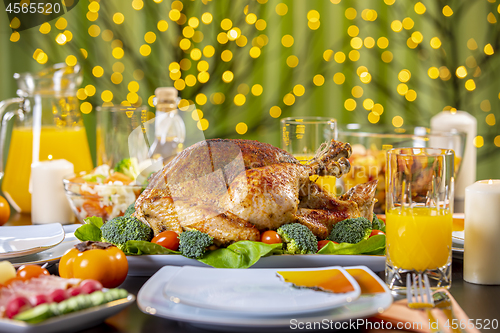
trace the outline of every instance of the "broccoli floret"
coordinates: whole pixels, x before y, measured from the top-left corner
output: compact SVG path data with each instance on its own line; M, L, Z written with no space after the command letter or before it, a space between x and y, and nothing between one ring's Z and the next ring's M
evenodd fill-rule
M359 242L366 238L370 235L372 227L372 223L367 219L363 217L356 218L352 218L341 221L335 224L328 238L326 239L339 243L349 243L354 244Z
M135 212L135 202L133 203L125 210L124 215L125 217L130 216Z
M186 257L196 259L202 257L208 247L213 244L213 237L197 230L195 230L182 232L179 236L179 252Z
M384 222L378 218L376 214L374 212L373 216L372 225L372 229L375 230L383 230L385 226Z
M123 250L127 241L132 240L150 241L153 237L153 231L150 227L134 217L126 216L120 216L112 219L108 221L100 228L102 235L101 237L103 242L111 243Z
M290 254L301 254L316 253L318 250L318 243L317 239L311 231L305 226L298 223L292 223L290 224L286 224L277 229L277 233L281 236L285 249L284 248L285 253Z
M138 162L136 158L124 158L126 159L123 159L115 166L114 171L122 173L132 179L136 179L139 174L139 169Z

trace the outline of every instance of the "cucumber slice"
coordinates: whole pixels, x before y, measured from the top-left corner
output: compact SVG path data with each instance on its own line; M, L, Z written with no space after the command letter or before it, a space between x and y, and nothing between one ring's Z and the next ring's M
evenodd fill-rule
M15 316L14 319L17 320L24 321L28 323L33 324L43 321L53 316L54 314L49 304L45 303L25 311Z
M96 291L89 295L90 301L91 301L93 306L97 306L106 303L106 300L104 292L100 291Z

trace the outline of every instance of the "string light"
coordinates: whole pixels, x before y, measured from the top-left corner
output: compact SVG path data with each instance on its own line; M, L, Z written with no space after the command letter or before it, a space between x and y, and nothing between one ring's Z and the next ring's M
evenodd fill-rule
M395 0L383 0L387 7L374 9L364 6L353 6L340 0L330 0L329 5L335 5L336 11L341 10L342 32L348 45L329 43L303 50L304 38L314 38L315 45L328 34L320 22L327 19L325 12L312 7L302 12L295 12L289 2L260 0L242 7L236 12L222 16L214 16L213 0L201 0L200 11L193 11L184 2L177 0L170 3L160 0L152 0L159 17L137 38L118 33L127 13L127 23L136 22L137 15L145 15L144 6L149 4L142 0L129 1L133 10L103 10L104 1L89 1L81 17L86 20L88 36L94 38L95 47L76 48L81 52L76 53L65 46L76 46L75 39L80 38L67 27L73 23L63 17L41 24L36 32L51 37L49 42L60 48L56 52L44 45L45 50L35 49L32 58L39 64L46 64L49 60L75 66L79 59L86 59L93 82L76 91L82 113L93 112L90 98L96 94L106 105L110 105L126 79L128 91L125 103L135 105L147 100L148 105L153 106L153 96L144 81L146 67L138 68L137 62L129 62L135 51L147 62L159 61L165 39L174 40L180 59L168 65L168 77L176 88L187 96L195 92L191 102L200 107L210 102L214 106L228 103L239 107L240 112L248 112L249 101L263 103L259 97L274 98L268 117L281 118L283 105L287 112L306 91L313 97L316 90L337 89L335 93L349 94L338 102L344 104L345 112L361 113L369 123L390 122L396 127L404 126L404 113L388 116L381 104L376 102L374 90L397 76L397 81L388 89L399 98L421 107L425 95L420 89L421 81L447 87L458 78L460 83L459 90L474 93L490 72L486 70L485 59L496 56L494 39L478 39L458 40L467 53L458 64L449 65L449 40L439 27L421 25L430 12L422 0L416 2L402 15L393 15L399 8ZM290 70L292 80L286 84L281 98L274 94L276 87L266 84L274 65L273 61ZM497 111L489 100L483 97L479 107L485 114L481 121L489 127L496 126ZM203 110L190 108L190 114L201 130L208 130L210 123L205 117L210 116L211 107ZM297 33L298 29L284 30L276 37L274 27L292 21L296 24L306 25L312 30L306 35ZM248 82L240 69L247 61L258 70L253 78L261 78L261 70L264 81ZM498 24L500 5L484 11L483 20L490 24ZM445 5L437 11L443 21L462 15L450 5ZM318 60L324 65L317 68L304 79L302 70ZM240 122L235 125L236 133L244 135L253 124ZM417 82L412 76L424 63L426 72ZM475 141L476 147L483 147L485 139L493 136L476 136ZM408 69L400 66L410 59L422 63ZM10 20L10 27L17 30L21 25L20 19L15 17ZM400 52L396 38L402 38L408 57ZM18 42L21 38L19 31L11 31L10 42ZM383 29L375 30L382 22L378 16L382 14L388 26ZM204 91L216 87L222 79L221 91ZM500 136L495 136L493 144L500 148ZM107 55L111 62L101 61L101 54ZM281 47L282 56L276 56L276 46ZM211 85L202 86L211 80L211 73L214 78ZM445 107L453 112L458 105ZM378 60L376 71L372 63ZM268 23L274 28L267 32ZM174 23L175 29L167 29ZM439 66L435 59L441 59Z

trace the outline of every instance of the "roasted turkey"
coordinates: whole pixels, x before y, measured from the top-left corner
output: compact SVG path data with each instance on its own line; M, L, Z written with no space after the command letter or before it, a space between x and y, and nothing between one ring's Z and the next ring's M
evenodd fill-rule
M333 140L319 151L309 164L301 164L294 156L283 150L265 143L247 140L215 139L200 142L184 150L152 178L149 185L137 200L135 206L135 216L143 222L151 226L156 234L166 230L178 232L195 229L211 235L219 246L242 240L259 240L261 231L270 229L275 230L285 223L300 223L306 226L320 239L326 239L334 224L344 219L363 216L372 219L376 181L358 185L340 197L335 197L310 179L314 175L329 175L340 177L351 169L348 159L351 153L351 145Z

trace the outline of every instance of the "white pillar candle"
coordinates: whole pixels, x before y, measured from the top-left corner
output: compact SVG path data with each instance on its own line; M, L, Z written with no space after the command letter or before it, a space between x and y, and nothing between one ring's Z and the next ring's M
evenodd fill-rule
M500 231L500 180L483 180L476 182L466 188L465 197L464 244L464 280L471 283L493 285L500 285L500 266L498 262L500 255L500 243L499 239Z
M438 114L431 119L431 129L435 131L444 131L449 132L453 130L466 133L467 135L464 155L461 162L459 174L455 181L455 199L463 200L465 196L465 188L475 182L476 178L476 148L473 143L477 133L477 121L475 117L464 111L458 111L454 112L444 111Z
M64 177L73 173L74 169L73 164L66 160L53 160L33 163L31 167L31 180L32 208L31 210L32 224L55 223L68 224L74 222L74 215L65 194L64 186L62 181Z

